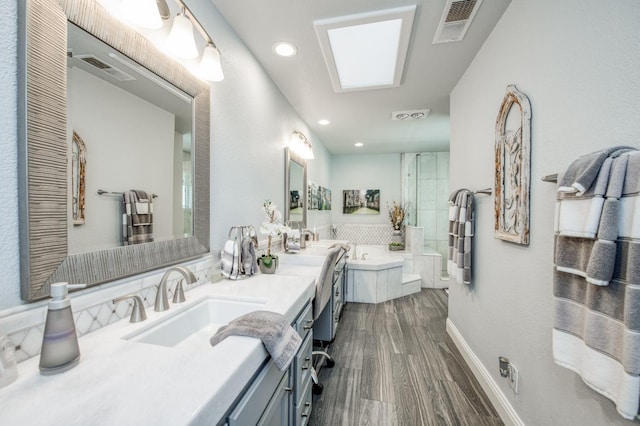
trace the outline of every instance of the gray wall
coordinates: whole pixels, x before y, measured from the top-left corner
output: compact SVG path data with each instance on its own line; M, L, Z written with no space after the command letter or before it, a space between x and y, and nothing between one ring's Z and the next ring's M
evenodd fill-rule
M11 1L2 1L3 12L0 16L0 49L2 56L0 63L0 85L2 92L0 100L0 218L0 268L3 278L0 282L0 309L19 303L20 285L18 235L18 189L17 160L17 82L16 76L17 62L17 45L16 41L17 27L17 2Z
M369 155L340 155L332 157L331 168L332 212L331 219L334 224L390 224L387 209L387 202L391 205L393 201L400 203L402 195L401 188L401 167L400 154L371 154ZM343 190L356 190L359 189L380 189L380 215L343 215Z
M451 189L462 187L477 189L494 184L494 129L497 113L508 84L514 84L529 96L532 107L531 198L531 243L527 248L493 238L493 197L477 197L473 285L467 286L451 283L448 316L527 425L578 425L631 424L618 415L612 402L587 387L575 373L555 365L552 358L551 335L553 320L552 275L553 224L555 202L554 185L540 180L543 175L564 171L577 156L616 144L629 144L640 147L640 78L639 32L640 2L633 0L608 1L600 0L514 0L451 95ZM520 392L516 396L498 373L499 355L508 356L520 371Z

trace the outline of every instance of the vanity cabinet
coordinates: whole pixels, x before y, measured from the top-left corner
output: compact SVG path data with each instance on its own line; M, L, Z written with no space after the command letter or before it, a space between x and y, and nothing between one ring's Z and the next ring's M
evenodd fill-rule
M297 321L295 326L303 341L293 364L294 373L291 376L291 385L294 394L292 414L292 425L301 426L305 426L308 422L312 407L312 383L311 372L313 364L312 354L313 346L313 323L314 325L312 305L310 303L302 312Z
M274 362L270 358L265 364L224 421L228 426L262 425L277 426L303 426L307 424L312 408L311 375L313 334L312 329L313 321L311 304L307 303L292 325L302 338L302 344L289 368L283 372L278 370Z
M314 339L329 342L335 338L339 320L344 303L345 278L344 273L346 262L346 256L343 255L338 261L334 270L333 281L333 289L331 298L318 318L316 319L313 330L314 334Z
M291 390L289 386L289 370L282 372L278 370L274 362L270 359L243 396L239 403L227 418L227 425L232 426L259 425L288 425L291 400Z

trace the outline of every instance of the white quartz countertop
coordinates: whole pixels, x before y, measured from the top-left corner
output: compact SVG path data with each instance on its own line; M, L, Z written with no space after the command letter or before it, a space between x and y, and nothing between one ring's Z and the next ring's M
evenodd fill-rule
M38 370L39 356L18 364L19 376L17 381L0 389L0 426L27 425L161 425L216 424L231 406L268 356L260 340L246 337L230 337L213 348L206 342L165 347L123 339L125 335L146 327L185 306L211 296L246 298L267 302L258 308L281 313L292 322L306 303L315 293L313 277L262 274L240 281L225 281L202 285L186 293L187 303L178 305L172 304L168 311L158 313L147 308L148 320L133 325L125 319L82 337L79 341L81 354L80 363L69 371L51 376L42 376Z

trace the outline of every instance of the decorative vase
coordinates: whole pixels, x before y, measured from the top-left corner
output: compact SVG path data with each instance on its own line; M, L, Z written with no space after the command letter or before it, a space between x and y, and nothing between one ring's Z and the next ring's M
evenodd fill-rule
M274 274L277 268L278 261L278 257L273 255L268 256L264 255L258 258L258 263L261 273L268 274Z
M402 240L401 230L395 230L395 228L392 232L391 244L390 242L389 246L389 250L394 251L404 250L405 248L404 244Z

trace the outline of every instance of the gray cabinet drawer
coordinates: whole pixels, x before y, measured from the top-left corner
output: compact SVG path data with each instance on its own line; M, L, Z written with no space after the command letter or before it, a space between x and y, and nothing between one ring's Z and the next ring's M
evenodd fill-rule
M266 408L274 395L274 391L288 382L289 378L289 369L284 372L278 370L274 362L271 359L262 370L249 389L245 394L238 405L228 417L228 426L235 426L256 425L263 415Z
M305 308L303 312L298 318L295 325L296 330L300 336L304 339L312 328L314 323L313 316L312 305L308 304L306 308Z
M300 426L304 426L308 424L312 409L312 396L311 377L309 377L303 388L304 392L300 401L295 408L295 425Z
M304 391L303 384L307 383L311 375L311 370L313 363L312 356L313 342L312 335L308 335L306 339L303 342L295 358L295 375L294 398L295 403L299 402Z

